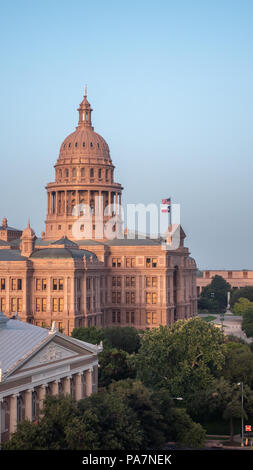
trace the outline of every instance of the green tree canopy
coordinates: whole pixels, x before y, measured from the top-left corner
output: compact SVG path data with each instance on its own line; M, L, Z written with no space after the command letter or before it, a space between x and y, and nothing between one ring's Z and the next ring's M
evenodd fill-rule
M103 347L106 348L113 349L114 348L123 350L129 353L129 354L137 352L140 346L140 337L143 332L136 329L132 327L108 327L103 329L92 326L93 327L81 327L73 329L72 333L72 337L76 338L83 341L88 342L92 344L98 344L103 340Z
M247 310L251 305L253 308L253 302L250 301L246 298L240 297L234 304L232 310L235 315L243 315Z
M105 349L100 353L99 358L99 365L100 363L98 380L99 382L99 386L105 387L109 385L112 381L116 381L125 379L130 378L134 378L136 375L136 371L133 363L129 359L129 355L126 351L115 349Z
M199 310L207 310L213 313L220 313L225 311L227 304L227 292L231 290L230 284L225 281L224 278L218 275L215 275L210 283L202 289L202 290L198 304Z
M224 363L224 350L223 335L221 331L211 324L206 322L196 317L191 319L178 321L170 327L164 326L145 332L142 338L141 347L135 359L135 363L137 368L137 375L143 382L147 386L157 389L165 388L171 396L181 396L185 399L193 394L196 389L203 388L209 385L213 377L221 371Z
M253 305L250 305L244 313L243 315L242 324L242 328L248 338L249 338L253 337Z
M253 286L246 286L238 289L234 289L232 290L231 301L231 307L233 307L235 303L240 299L238 298L245 298L249 300L251 302L253 302Z

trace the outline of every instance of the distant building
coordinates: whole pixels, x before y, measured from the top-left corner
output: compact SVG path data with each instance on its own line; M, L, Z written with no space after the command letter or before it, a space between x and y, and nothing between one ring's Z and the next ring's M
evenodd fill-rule
M23 420L37 421L40 415L45 395L69 394L77 400L87 397L97 390L98 352L102 351L102 346L96 346L62 335L56 329L54 324L50 331L15 319L9 319L0 312L0 443L9 439L11 433L15 432L17 424Z
M233 289L241 288L247 286L253 286L253 270L206 270L198 272L197 281L197 292L199 297L203 288L204 287L211 283L213 277L217 275L222 277L230 284Z
M11 233L15 229L8 229L6 217L3 222L5 236L0 238L0 310L10 317L17 311L21 319L39 326L51 325L56 320L59 330L69 335L75 326L132 326L143 329L172 324L176 320L191 317L197 313L196 266L194 259L189 256L189 250L184 245L185 233L180 226L180 245L177 249L168 251L163 249L164 238L150 239L129 238L126 231L123 237L109 240L102 233L100 238L94 238L98 213L95 202L98 195L102 198L102 226L113 216L118 215L123 187L114 181L114 166L111 159L108 145L102 137L94 131L91 121L91 107L85 94L79 108L79 119L77 129L65 139L61 145L59 157L55 165L55 181L47 184L47 210L45 228L41 238L37 238L29 223L24 231L15 231L9 239L7 233ZM91 235L89 239L81 237L77 239L73 234L73 228L78 218L73 211L79 204L86 204L92 214ZM108 203L112 205L111 213L105 216L104 210ZM85 230L85 221L80 223L80 234ZM140 175L135 175L133 167L133 174L137 182Z

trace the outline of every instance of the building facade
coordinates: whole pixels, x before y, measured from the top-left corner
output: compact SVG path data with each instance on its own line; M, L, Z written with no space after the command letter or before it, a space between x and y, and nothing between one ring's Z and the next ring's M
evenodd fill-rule
M91 120L92 109L85 95L79 107L79 120L76 130L63 141L55 167L55 180L46 186L47 196L47 211L44 231L38 239L29 224L23 232L17 231L15 239L0 242L0 309L10 318L16 311L21 319L39 326L50 326L55 320L60 330L69 335L75 326L131 326L143 329L172 324L177 319L188 318L197 314L196 265L184 244L185 234L180 226L179 230L180 244L176 250L164 250L165 237L140 239L135 233L131 239L123 229L121 219L121 200L123 188L120 184L114 181L114 166L111 159L108 145L102 137L94 131ZM115 238L108 238L104 233L112 220L111 231L118 225L119 229ZM8 225L5 217L4 224L7 231Z
M1 360L0 377L0 443L7 441L12 433L16 431L17 424L26 419L36 423L42 414L43 402L47 395L69 394L77 401L86 397L97 391L98 369L98 353L102 350L102 346L95 346L66 336L59 333L54 323L50 331L21 321L17 319L8 319L4 314L0 313L0 356Z
M197 292L199 297L203 288L211 283L213 277L217 275L223 277L223 279L230 284L233 289L236 289L248 286L253 286L253 270L205 270L198 273L200 274L197 278Z

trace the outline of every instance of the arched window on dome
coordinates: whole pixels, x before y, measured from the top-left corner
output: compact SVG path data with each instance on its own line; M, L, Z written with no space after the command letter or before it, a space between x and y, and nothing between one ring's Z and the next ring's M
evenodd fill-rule
M94 143L90 142L90 147L93 148L93 144Z
M98 149L100 146L98 142L97 145Z
M83 147L85 147L85 142L82 143Z
M75 142L75 146L77 149L78 145L78 142Z
M69 149L71 146L71 141L68 145Z
M72 171L72 177L75 178L76 178L76 168L73 168Z

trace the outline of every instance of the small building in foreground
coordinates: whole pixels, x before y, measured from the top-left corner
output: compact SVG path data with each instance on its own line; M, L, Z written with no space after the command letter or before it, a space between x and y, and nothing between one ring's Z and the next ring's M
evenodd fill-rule
M37 422L42 412L44 398L47 394L51 395L68 394L78 401L97 391L98 373L98 353L102 350L102 346L94 345L63 335L57 329L54 322L50 330L21 321L17 318L10 319L0 312L0 443L8 440L10 436L16 429L18 423L25 419Z

